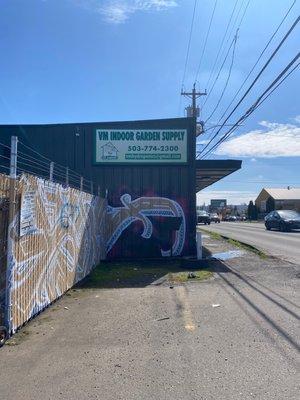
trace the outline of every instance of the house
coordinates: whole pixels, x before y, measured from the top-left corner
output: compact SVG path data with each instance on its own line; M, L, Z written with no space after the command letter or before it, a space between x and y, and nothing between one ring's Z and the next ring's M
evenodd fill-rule
M287 209L295 210L300 212L300 188L292 188L288 187L286 188L263 188L255 201L255 205L256 205L260 213L267 213L274 210Z
M102 153L102 159L105 160L117 159L118 157L118 149L110 142L102 146L101 145Z

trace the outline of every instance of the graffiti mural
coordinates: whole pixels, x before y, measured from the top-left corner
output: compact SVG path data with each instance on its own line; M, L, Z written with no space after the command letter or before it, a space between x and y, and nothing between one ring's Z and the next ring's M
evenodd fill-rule
M176 201L162 197L140 197L134 200L132 198L128 193L121 195L120 201L124 207L114 207L108 206L107 215L108 230L109 232L107 244L107 253L109 253L117 241L128 227L133 223L137 221L141 222L143 226L143 230L141 236L145 239L151 239L153 232L153 224L149 217L155 217L180 218L180 223L178 228L175 232L175 238L173 243L171 244L172 248L165 250L161 248L160 251L162 256L165 257L172 255L177 256L181 255L185 243L186 235L186 224L185 215L183 209Z
M12 305L7 311L7 316L11 333L59 297L75 284L89 274L93 267L108 255L109 258L128 256L138 257L157 257L179 256L183 254L188 242L186 216L183 203L169 198L152 195L132 197L127 191L119 197L118 206L107 205L107 200L29 175L22 175L17 184L17 203L15 217L8 229L9 240L6 288L7 303Z
M12 247L10 251L9 279L10 283L11 321L11 331L15 332L16 328L40 311L79 281L84 278L101 259L105 258L105 224L106 204L105 200L80 191L42 180L33 176L23 175L19 183L19 195L24 198L35 193L34 199L24 213L18 211L9 232L12 239ZM20 226L24 226L29 221L34 221L34 229L31 229L29 234L20 235Z

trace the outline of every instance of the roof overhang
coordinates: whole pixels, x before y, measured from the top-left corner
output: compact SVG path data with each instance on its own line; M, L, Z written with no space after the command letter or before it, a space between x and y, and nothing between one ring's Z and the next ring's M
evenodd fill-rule
M196 160L196 193L203 189L209 186L227 176L240 169L242 164L242 160Z

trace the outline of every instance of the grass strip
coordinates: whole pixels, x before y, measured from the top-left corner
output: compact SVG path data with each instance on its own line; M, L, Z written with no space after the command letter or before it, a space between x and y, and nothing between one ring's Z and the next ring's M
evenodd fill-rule
M217 240L224 240L228 243L238 248L246 250L253 253L257 255L261 258L263 259L267 259L268 255L262 251L256 248L256 247L241 241L234 239L228 237L215 232L204 229L200 230L210 235L211 238Z

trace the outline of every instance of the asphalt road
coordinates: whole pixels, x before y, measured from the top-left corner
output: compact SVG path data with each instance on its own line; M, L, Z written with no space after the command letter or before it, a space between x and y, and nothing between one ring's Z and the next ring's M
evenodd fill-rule
M222 234L233 239L239 240L256 247L269 255L272 255L294 263L300 264L300 230L289 232L267 231L263 223L235 222L222 222L219 224L211 223L209 226L199 225L199 227Z
M300 289L299 268L293 264L261 259L252 253L239 258L235 258L218 267L213 279L204 282L179 285L172 289L167 286L153 286L117 289L85 289L64 297L23 328L19 345L0 348L0 399L29 400L86 400L90 399L109 400L268 400L299 400L299 343L300 339L299 318ZM223 242L204 238L211 251L224 251ZM17 335L11 340L19 340Z

